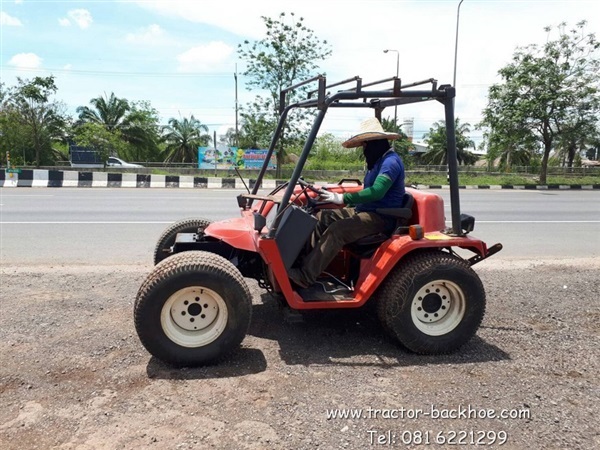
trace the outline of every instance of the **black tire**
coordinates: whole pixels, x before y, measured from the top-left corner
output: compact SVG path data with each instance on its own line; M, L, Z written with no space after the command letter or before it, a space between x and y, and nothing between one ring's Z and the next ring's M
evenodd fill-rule
M176 254L156 265L139 289L134 308L135 328L144 347L158 359L175 366L198 366L214 361L238 347L247 333L251 318L252 299L247 285L238 269L224 258L213 253L201 251L189 251Z
M413 352L421 354L445 354L455 351L472 338L481 324L485 311L485 293L482 282L466 261L451 254L440 251L428 251L407 256L405 260L391 272L377 294L378 315L384 329L391 337Z
M170 248L174 245L176 237L178 233L202 233L207 226L212 222L208 220L196 218L188 218L176 222L169 226L162 234L158 240L154 252L154 265L171 255L168 252Z

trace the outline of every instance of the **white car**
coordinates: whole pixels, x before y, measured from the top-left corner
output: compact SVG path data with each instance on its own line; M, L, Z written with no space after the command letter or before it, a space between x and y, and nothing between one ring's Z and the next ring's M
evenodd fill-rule
M115 157L109 157L106 163L107 167L112 167L133 168L141 168L144 166L137 164L129 163L119 158Z

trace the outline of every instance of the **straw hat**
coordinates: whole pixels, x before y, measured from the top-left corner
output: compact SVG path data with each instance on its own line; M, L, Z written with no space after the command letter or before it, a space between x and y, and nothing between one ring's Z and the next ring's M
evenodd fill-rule
M346 141L342 143L342 146L346 148L352 148L360 146L363 142L380 139L396 140L401 136L397 133L385 132L382 126L377 118L373 117L362 122L360 126L360 131L355 135Z

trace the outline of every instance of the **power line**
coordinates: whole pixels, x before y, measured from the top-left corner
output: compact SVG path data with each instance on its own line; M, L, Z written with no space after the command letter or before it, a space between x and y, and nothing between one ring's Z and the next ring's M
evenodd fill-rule
M145 77L174 78L230 78L230 73L200 73L196 72L190 73L171 73L149 72L106 71L70 69L46 68L21 68L10 66L0 66L0 70L18 72L32 72L36 73L51 72L81 75L96 75L119 76L132 76L132 75Z

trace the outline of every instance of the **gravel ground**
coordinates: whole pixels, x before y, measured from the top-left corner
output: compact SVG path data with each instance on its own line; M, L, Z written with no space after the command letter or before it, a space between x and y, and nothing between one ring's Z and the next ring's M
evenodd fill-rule
M487 314L477 336L456 354L440 357L417 356L400 349L384 336L371 309L309 314L301 322L288 320L276 302L249 281L254 296L253 321L241 349L217 366L175 370L148 355L134 332L132 311L135 295L150 266L83 266L25 267L1 266L0 293L0 449L141 449L225 448L229 449L450 448L480 440L479 447L514 449L599 449L600 383L598 373L600 366L600 259L549 262L506 262L492 259L475 266L488 292ZM328 411L351 409L362 417L328 418ZM483 413L519 416L514 418L483 417Z

